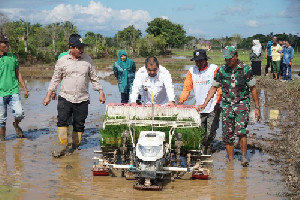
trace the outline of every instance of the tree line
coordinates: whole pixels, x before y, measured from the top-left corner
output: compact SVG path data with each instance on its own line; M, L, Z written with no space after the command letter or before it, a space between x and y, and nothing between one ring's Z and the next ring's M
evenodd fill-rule
M167 19L156 18L149 22L145 32L147 33L142 38L142 32L131 25L118 32L112 37L105 37L99 33L87 32L83 37L84 42L88 44L85 50L92 58L115 57L119 49L125 49L132 57L140 56L145 57L151 55L164 55L171 54L171 48L192 50L196 48L196 44L206 39L203 38L197 38L193 36L187 36L185 31L182 25L174 23ZM37 63L50 63L56 61L59 54L68 50L68 39L70 34L74 33L78 33L78 29L73 23L69 21L53 23L45 26L38 23L32 24L23 20L13 21L9 21L7 17L0 13L0 32L8 36L10 43L10 51L18 55L20 63L34 64ZM240 49L251 49L253 39L259 39L263 45L275 35L278 39L289 40L294 47L300 45L300 39L297 35L287 34L275 34L271 33L267 35L257 34L247 38L242 38L241 34L234 34L230 37L213 38L210 40L212 49L219 49L229 45L233 45Z

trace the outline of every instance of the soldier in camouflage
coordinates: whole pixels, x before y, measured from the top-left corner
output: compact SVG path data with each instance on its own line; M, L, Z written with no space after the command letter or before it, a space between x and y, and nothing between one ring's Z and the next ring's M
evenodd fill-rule
M256 81L253 77L251 67L242 63L238 58L238 54L234 46L226 46L223 52L226 64L219 68L214 78L214 80L203 105L197 107L197 111L202 111L210 100L214 95L218 87L221 87L222 91L222 136L224 143L225 143L229 161L234 160L234 145L235 135L239 137L239 143L242 155L242 164L244 167L248 166L247 155L247 125L249 121L250 103L250 91L255 104L255 116L258 121L260 117L259 102L257 91L255 85Z

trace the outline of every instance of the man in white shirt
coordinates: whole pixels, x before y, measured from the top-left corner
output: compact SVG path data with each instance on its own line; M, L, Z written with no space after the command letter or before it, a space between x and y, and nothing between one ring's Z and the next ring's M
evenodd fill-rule
M133 84L132 88L132 92L130 95L130 99L131 105L135 105L137 99L139 94L142 96L142 104L151 104L151 95L153 92L153 104L165 104L174 105L175 101L174 87L172 81L171 75L168 70L164 67L160 65L156 57L148 57L145 61L145 66L140 68L137 72Z

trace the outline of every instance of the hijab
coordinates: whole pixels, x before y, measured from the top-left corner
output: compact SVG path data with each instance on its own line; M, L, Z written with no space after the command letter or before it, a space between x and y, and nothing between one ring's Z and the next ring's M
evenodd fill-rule
M117 63L120 67L122 69L126 69L131 67L133 63L133 60L129 59L125 50L120 50L118 54L118 58ZM124 55L126 56L126 60L124 61L121 60L121 56Z
M254 44L252 48L253 52L258 56L260 56L262 48L261 44L260 44L259 40L253 40L253 44Z

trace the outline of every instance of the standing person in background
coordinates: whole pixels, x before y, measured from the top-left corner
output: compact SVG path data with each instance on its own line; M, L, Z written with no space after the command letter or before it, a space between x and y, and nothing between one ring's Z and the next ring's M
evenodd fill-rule
M6 36L0 34L0 141L5 141L6 132L7 106L9 105L12 111L15 120L13 123L13 127L15 128L18 138L24 138L22 129L19 126L19 124L24 117L24 111L22 107L20 94L19 93L19 83L21 84L24 90L24 96L26 99L29 95L28 90L19 70L19 65L18 60L14 54L8 52L9 46L9 41Z
M259 41L260 40L253 40L253 46L250 52L249 57L249 58L252 63L251 68L252 66L252 71L254 76L261 76L261 70L262 52L262 47Z
M195 66L192 66L187 73L183 88L179 100L179 104L183 104L187 99L191 91L193 90L195 95L196 105L202 105L214 79L214 76L218 69L219 69L217 65L208 63L209 58L206 54L206 51L202 49L197 49L199 50L194 51L191 61L195 61ZM216 132L219 126L220 108L220 104L222 96L221 88L218 88L217 92L208 104L208 105L200 114L201 122L201 126L205 127L205 136L202 142L202 152L205 154L211 154L212 150L212 145L216 135Z
M82 38L75 36L69 38L69 45L70 53L62 57L57 61L52 79L49 86L48 91L44 99L43 103L46 107L50 102L50 98L52 94L56 89L58 84L61 83L61 89L60 94L58 97L58 104L57 108L58 112L58 122L57 122L60 145L59 149L53 152L53 157L57 158L66 154L70 153L74 150L77 149L81 142L81 140L84 130L85 121L88 115L89 93L88 89L89 85L89 81L91 81L94 90L99 92L99 100L101 104L105 103L105 96L94 66L92 60L88 55L84 54L84 47L88 45L83 43ZM72 143L69 143L67 135L69 123L69 118L73 115L73 126Z
M272 55L272 65L274 77L275 80L279 80L280 74L280 68L281 56L280 51L281 53L282 48L278 43L277 39L275 40L273 40L273 46L271 47Z
M135 63L133 60L128 58L127 54L124 50L120 50L118 54L118 58L117 62L114 63L113 69L115 77L118 79L118 87L121 94L121 103L128 103L129 99L129 95L131 91L133 82L134 81L136 68Z
M265 67L265 74L264 74L265 76L268 75L268 70L270 66L271 73L273 73L272 66L271 67L272 58L271 49L272 45L272 41L268 41L265 48L265 59L267 59L267 63Z
M284 66L283 61L283 54L281 54L280 67L280 78L279 78L280 80L283 75L283 64ZM285 43L282 41L284 40L279 40L279 44L282 48L283 50L285 46Z
M285 46L281 52L283 53L283 79L284 81L289 80L290 81L292 80L291 75L291 70L292 60L294 56L294 50L292 46L291 46L289 41L286 41ZM288 79L286 77L286 73L288 69Z

